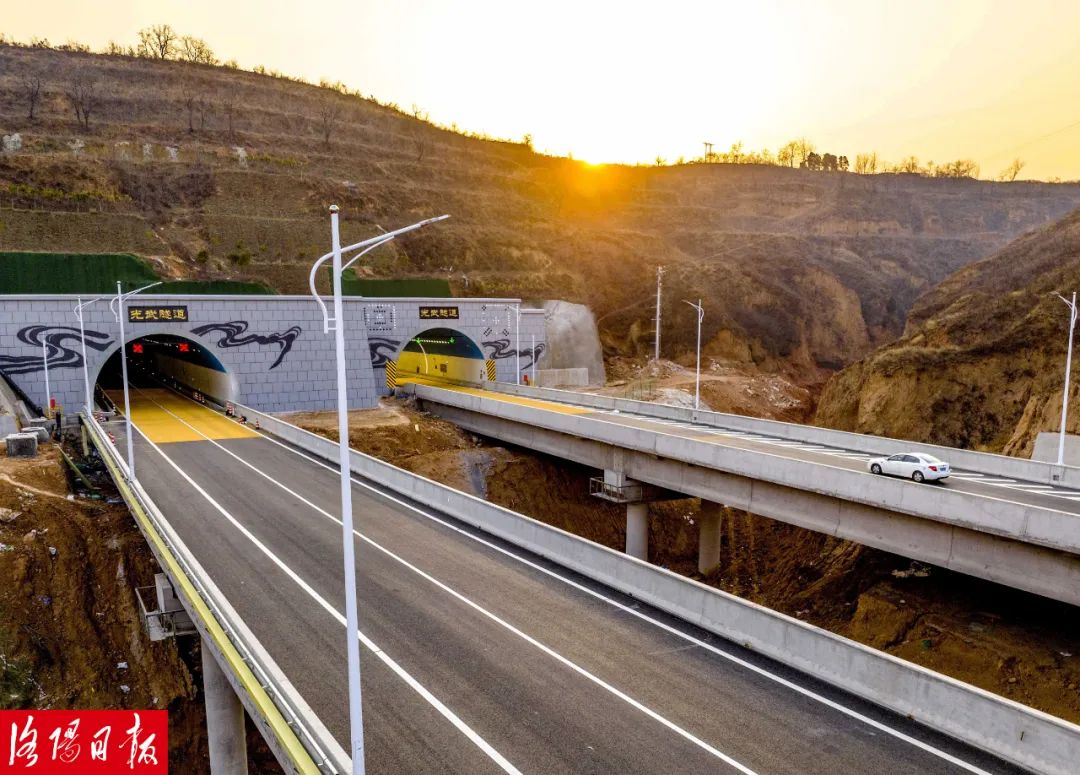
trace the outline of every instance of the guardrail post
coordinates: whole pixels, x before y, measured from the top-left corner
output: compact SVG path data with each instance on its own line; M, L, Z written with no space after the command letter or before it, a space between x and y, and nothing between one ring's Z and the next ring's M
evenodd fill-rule
M240 701L208 645L204 639L201 649L204 701L206 714L211 775L247 775L248 771L244 711Z
M699 532L698 571L703 575L707 575L716 569L720 563L722 505L702 498L698 519Z

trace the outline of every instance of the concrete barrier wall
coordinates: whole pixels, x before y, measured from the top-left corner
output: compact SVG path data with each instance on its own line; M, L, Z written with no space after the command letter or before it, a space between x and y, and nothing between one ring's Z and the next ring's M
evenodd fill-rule
M896 658L621 553L414 474L353 450L351 456L352 471L394 492L442 512L727 639L1002 758L1040 773L1063 775L1075 773L1080 756L1080 727L1065 721ZM264 429L288 442L330 461L337 460L337 443L294 426L280 418L243 408L248 418L259 418Z
M484 387L496 392L555 401L606 410L615 410L753 433L759 433L790 440L850 449L871 454L890 455L902 451L915 451L933 455L949 462L955 467L992 475L1027 480L1040 483L1080 487L1080 468L1032 460L883 437L834 430L812 426L715 412L703 411L648 402L548 388L537 388L501 383Z
M537 383L541 386L585 386L589 384L589 373L587 368L579 367L577 368L543 369L537 370Z
M864 472L711 442L705 442L671 434L609 423L579 415L564 414L477 395L419 385L409 385L407 389L421 399L577 436L586 437L615 446L645 452L699 466L889 510L1072 553L1080 553L1080 516L992 497L926 487L914 487L908 482L896 479L875 477L871 487ZM731 504L738 507L753 511L751 504Z

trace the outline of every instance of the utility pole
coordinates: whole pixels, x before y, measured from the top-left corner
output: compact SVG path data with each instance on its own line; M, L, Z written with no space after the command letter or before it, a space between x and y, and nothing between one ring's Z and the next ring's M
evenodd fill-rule
M654 362L658 362L660 357L661 302L662 284L662 279L665 269L663 266L657 266L657 273L656 309L655 318Z

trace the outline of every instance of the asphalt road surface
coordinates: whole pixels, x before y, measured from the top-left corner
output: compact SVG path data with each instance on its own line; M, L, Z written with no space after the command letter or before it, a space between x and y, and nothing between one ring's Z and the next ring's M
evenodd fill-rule
M368 772L683 773L893 773L1017 772L1008 765L844 694L454 521L423 504L398 501L373 484L357 481L353 489ZM349 735L338 472L323 463L164 389L132 388L138 478L183 540L320 719L347 751Z

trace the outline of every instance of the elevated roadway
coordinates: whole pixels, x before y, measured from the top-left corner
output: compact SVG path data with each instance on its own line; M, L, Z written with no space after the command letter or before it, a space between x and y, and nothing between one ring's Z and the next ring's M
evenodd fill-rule
M1080 488L959 467L947 481L923 484L870 474L866 463L873 454L850 447L794 440L762 431L737 430L717 423L667 418L523 395L449 384L415 383L404 387L434 412L474 432L623 475L639 481L738 508L1068 602L1080 605ZM999 457L958 453L974 460ZM834 434L847 440L855 434Z
M353 480L366 731L369 772L484 772L893 773L1016 772L1012 767L787 669L511 546L478 533L432 508L391 496L369 481ZM138 387L131 390L138 477L171 525L331 734L347 749L348 714L337 471L318 460L166 390Z

